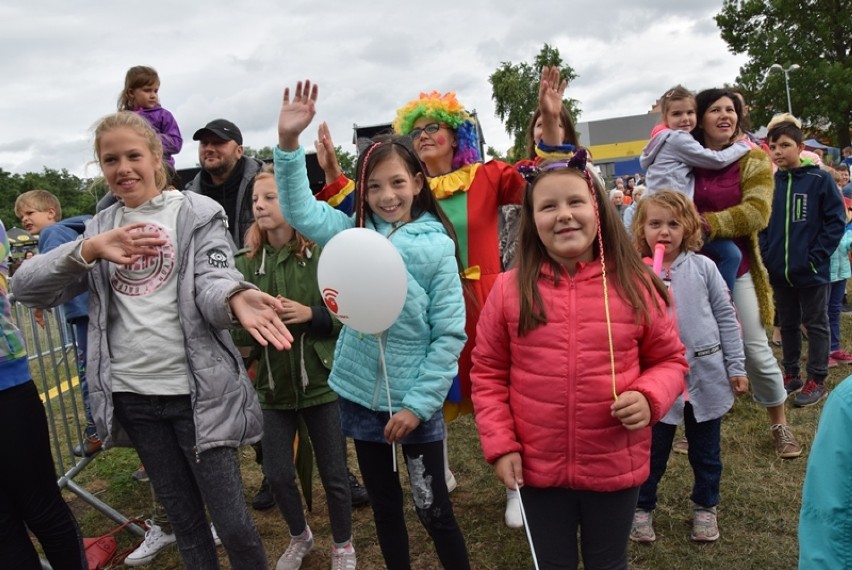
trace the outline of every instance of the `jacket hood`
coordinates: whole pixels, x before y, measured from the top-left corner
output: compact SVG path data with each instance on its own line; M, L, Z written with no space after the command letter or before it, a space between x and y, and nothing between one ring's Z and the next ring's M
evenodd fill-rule
M79 234L84 233L87 222L92 219L92 215L79 215L62 220L56 224L70 228Z
M788 175L795 177L802 176L820 169L818 165L805 156L800 159L800 164L798 167L787 170L781 169L780 168L775 171L775 177L783 180L787 178Z

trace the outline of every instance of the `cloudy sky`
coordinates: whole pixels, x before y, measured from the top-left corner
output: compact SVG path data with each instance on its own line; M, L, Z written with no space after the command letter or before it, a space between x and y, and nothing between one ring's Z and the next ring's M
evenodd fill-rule
M99 117L114 111L126 70L133 65L151 65L159 71L161 104L175 115L185 139L183 151L175 157L178 168L196 166L198 144L191 140L193 132L215 117L229 118L242 129L245 144L258 148L276 144L275 125L282 89L305 77L319 83L318 120L328 120L336 143L351 151L352 124L369 125L391 120L395 109L425 90L455 90L462 104L479 112L487 144L503 151L512 143L494 112L488 76L504 62L532 61L545 42L555 47L579 76L569 87L570 96L580 101L583 121L646 113L661 94L678 81L695 90L733 82L745 57L730 55L712 18L721 8L722 0L596 0L592 2L527 0L433 0L429 2L312 0L168 2L34 0L0 3L0 169L18 173L65 168L81 177L99 174L92 162L91 127Z

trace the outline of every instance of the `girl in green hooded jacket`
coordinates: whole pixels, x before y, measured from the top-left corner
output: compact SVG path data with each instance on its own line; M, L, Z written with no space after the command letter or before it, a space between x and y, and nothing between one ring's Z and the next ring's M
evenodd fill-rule
M256 385L263 414L263 466L276 502L289 528L292 540L276 565L279 570L299 569L304 557L313 547L314 540L305 518L302 502L296 483L293 444L301 417L307 427L327 500L333 539L332 558L336 568L354 569L356 559L351 540L351 503L344 442L342 438L337 398L327 382L340 325L324 305L317 284L317 266L320 248L293 229L284 219L279 206L277 186L269 164L255 178L252 200L255 220L246 234L247 247L236 255L236 266L245 278L265 292L278 297L285 309L280 316L293 333L294 341L291 351L268 350L255 344L253 350L258 362Z

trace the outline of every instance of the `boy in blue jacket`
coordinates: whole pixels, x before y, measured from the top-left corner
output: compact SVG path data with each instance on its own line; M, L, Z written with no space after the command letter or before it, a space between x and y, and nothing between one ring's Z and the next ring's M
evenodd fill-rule
M767 138L772 159L778 167L775 177L775 188L769 225L759 234L760 248L774 292L782 339L782 364L784 368L784 381L788 394L797 393L793 405L799 407L814 405L827 396L825 380L828 374L829 340L827 301L830 279L830 256L837 246L845 230L845 205L831 176L800 155L804 147L800 121L791 115L780 115L770 122ZM800 361L802 346L800 327L803 323L808 333L807 381L803 383L800 374Z
M92 218L88 215L77 216L62 220L60 203L57 197L47 190L35 189L19 195L15 203L15 212L27 232L34 236L39 236L39 253L45 253L64 243L76 240L84 232L86 222ZM83 396L86 424L84 441L73 449L75 455L88 457L101 449L102 443L98 437L90 408L86 375L86 363L88 316L88 293L84 293L62 305L67 323L74 327L77 346L77 365L79 382Z

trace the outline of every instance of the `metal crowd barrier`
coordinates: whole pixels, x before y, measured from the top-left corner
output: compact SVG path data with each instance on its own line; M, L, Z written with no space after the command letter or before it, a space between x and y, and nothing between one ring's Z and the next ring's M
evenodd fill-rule
M17 302L11 296L13 321L23 333L27 349L30 372L44 402L48 424L51 448L60 488L69 490L85 502L118 524L127 522L128 518L78 484L74 478L101 454L100 450L89 457L76 457L73 452L74 447L83 442L86 422L83 404L82 390L79 384L76 360L76 340L74 336L74 327L67 324L61 307L43 311L44 327L38 326L34 312ZM144 536L144 528L132 523L126 528L138 536Z

